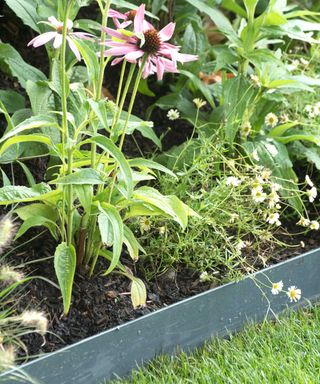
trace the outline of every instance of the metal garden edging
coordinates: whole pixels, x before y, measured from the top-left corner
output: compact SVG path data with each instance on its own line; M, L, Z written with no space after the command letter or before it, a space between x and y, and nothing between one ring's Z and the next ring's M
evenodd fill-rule
M21 366L19 370L6 372L0 375L0 383L30 383L25 379L18 379L17 375L21 376L22 371L34 379L36 384L98 384L115 377L127 375L131 370L152 359L158 354L163 353L173 354L179 348L185 350L195 348L215 335L226 336L228 332L239 330L249 321L260 321L269 313L279 313L289 307L295 307L320 299L320 248L268 268L254 274L254 278L248 277L236 283L230 283L197 295L125 324L84 340ZM268 288L263 289L263 294L254 281L266 283L268 279L274 282L283 280L285 286L296 285L302 289L302 300L296 304L288 304L288 299L283 295L273 296Z

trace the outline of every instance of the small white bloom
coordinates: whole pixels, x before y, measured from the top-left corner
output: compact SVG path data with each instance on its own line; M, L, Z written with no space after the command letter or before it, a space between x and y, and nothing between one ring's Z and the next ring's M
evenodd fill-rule
M160 228L159 226L158 232L159 230L159 235L161 235L162 236L166 234L166 227L165 226L161 226Z
M247 121L242 124L240 132L242 137L246 138L247 137L250 135L252 128L251 123L248 121Z
M278 192L273 191L268 195L269 201L269 207L275 207L278 202L280 201L280 196L276 193Z
M314 187L314 184L308 175L306 175L305 178L306 183L311 187Z
M211 278L209 274L207 274L209 273L205 271L201 273L199 277L200 282L207 282L211 280Z
M242 180L236 177L232 176L231 176L226 179L226 184L227 186L231 185L235 187L239 186L242 182Z
M301 217L299 221L298 220L297 225L299 225L305 227L309 227L310 223L310 220L303 217Z
M266 142L265 146L268 151L272 156L276 156L278 153L278 151L275 145L267 143Z
M302 57L301 59L300 57L300 62L305 68L309 66L309 61L305 59Z
M319 230L320 226L319 222L318 222L314 220L310 222L310 229L313 230Z
M270 186L270 187L273 192L277 192L282 189L282 186L280 184L276 183L272 183Z
M246 248L247 245L246 244L243 240L240 239L236 245L237 246L235 246L238 251L241 252L242 249Z
M251 74L250 77L252 81L256 87L261 87L261 83L259 77L257 75L253 74Z
M272 128L276 126L277 125L279 120L278 119L277 115L274 114L274 113L270 113L266 115L265 119L265 123L267 126L271 126Z
M176 109L170 109L167 114L168 119L172 121L176 120L180 118L180 114L178 110Z
M147 217L142 217L140 220L140 230L143 235L144 232L148 232L151 228L151 220Z
M234 213L232 214L231 214L229 222L232 223L234 223L237 218L238 220L239 216L239 215Z
M267 194L263 192L264 191L260 188L253 188L251 192L252 197L254 202L257 203L262 203L267 198Z
M282 281L278 281L280 282L274 283L273 282L272 287L271 291L273 295L278 295L282 290L284 285Z
M272 174L272 171L270 170L271 169L263 168L260 174L260 177L264 180L269 180Z
M279 120L281 124L284 124L288 122L289 120L289 116L286 114L284 114L280 116Z
M278 226L282 225L281 224L280 219L279 221L280 215L280 214L276 212L275 213L271 213L267 218L266 221L270 224L272 225L275 224Z
M302 248L305 248L305 242L304 241L300 241L300 244Z
M254 150L251 154L252 158L256 161L260 161L260 160L257 150Z
M299 60L296 59L294 60L288 65L288 69L289 71L293 71L297 70L300 64Z
M311 189L307 190L306 194L307 194L308 197L310 202L313 203L317 196L317 191L316 187L312 187Z
M200 98L195 98L194 100L193 98L193 103L195 104L198 109L200 109L207 104L207 102Z
M301 289L299 289L295 286L292 286L288 288L287 294L290 300L290 302L296 302L301 299Z

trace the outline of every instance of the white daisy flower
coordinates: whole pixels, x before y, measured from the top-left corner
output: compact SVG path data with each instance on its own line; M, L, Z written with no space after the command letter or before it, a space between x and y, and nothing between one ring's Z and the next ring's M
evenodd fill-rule
M226 185L228 186L233 185L231 186L238 187L242 182L242 180L238 178L233 176L229 176L226 180Z
M207 103L207 102L200 98L195 98L194 100L193 98L193 103L195 104L198 109L200 109L206 105Z
M260 161L260 160L257 150L254 150L251 154L252 158L256 161Z
M263 192L262 186L261 188L253 188L251 192L252 198L255 203L261 203L266 200L267 196L267 194Z
M311 230L319 230L320 226L319 222L318 222L314 220L310 222L310 226L309 226Z
M280 123L283 124L287 123L289 120L289 116L286 114L284 114L280 116L279 119Z
M306 183L311 187L314 187L314 184L310 178L309 175L306 175L305 178Z
M301 217L299 221L298 220L297 225L299 225L305 227L309 227L310 223L310 220L303 217Z
M279 120L278 119L277 115L274 114L274 113L270 113L266 115L265 120L265 124L268 126L272 127L272 128L276 126L277 125Z
M290 302L296 302L301 299L301 289L299 289L295 286L292 286L288 288L287 294L290 300Z
M281 224L281 221L278 219L280 218L280 214L277 212L273 213L272 213L267 217L266 221L270 224L272 225L275 224L278 226L282 225Z
M317 189L314 187L310 188L312 189L307 190L306 194L307 194L308 197L310 202L313 203L317 196Z
M148 232L151 228L151 220L147 217L141 217L139 223L140 221L140 230L143 235L144 232Z
M172 121L176 120L180 118L180 112L176 109L170 109L167 114L168 119Z
M242 137L246 138L247 137L250 135L252 128L251 123L248 121L247 121L242 124L240 132Z
M274 283L272 285L271 291L273 295L278 295L282 290L284 285L282 281L278 281L280 282Z
M211 278L209 274L207 274L209 273L205 271L201 273L199 277L200 282L207 282L211 280Z
M252 81L256 87L261 87L261 83L259 77L257 75L253 74L251 74L250 77Z

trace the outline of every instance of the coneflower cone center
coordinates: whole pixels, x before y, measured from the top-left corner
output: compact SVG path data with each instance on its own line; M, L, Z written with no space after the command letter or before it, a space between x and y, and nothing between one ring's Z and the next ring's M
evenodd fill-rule
M126 13L127 19L129 21L134 21L135 16L136 16L137 11L133 10L130 11Z
M150 54L155 54L159 51L161 43L160 37L159 36L158 31L154 30L151 30L144 32L145 43L144 44L141 48L145 53ZM142 44L139 41L140 45Z

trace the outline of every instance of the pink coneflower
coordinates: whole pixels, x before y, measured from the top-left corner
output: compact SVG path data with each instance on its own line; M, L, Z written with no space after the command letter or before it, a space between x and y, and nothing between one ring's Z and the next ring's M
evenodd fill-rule
M104 44L111 48L104 52L104 56L120 56L112 61L112 65L117 64L123 60L133 63L139 62L141 65L142 57L146 54L146 60L143 72L143 78L147 78L151 74L157 73L158 80L162 80L164 72L178 72L177 67L177 62L183 63L197 60L198 57L194 55L182 54L179 52L180 48L166 42L171 39L175 29L175 23L170 23L159 32L149 23L144 20L145 6L143 3L138 9L134 18L134 33L124 33L109 28L105 28L105 32L116 39L114 40L107 40Z
M112 17L114 23L117 29L123 29L132 24L137 13L137 10L131 10L125 13L121 13L115 10L110 9L108 15L110 17ZM144 22L148 28L148 26L152 28L152 25L145 20L142 22ZM121 22L120 24L119 20L123 20L122 24Z
M48 18L48 23L51 27L55 29L55 32L46 32L36 37L29 42L27 46L32 46L36 48L45 44L52 40L53 40L53 47L56 49L61 48L62 42L63 22L59 21L53 16ZM67 41L70 48L75 55L79 62L81 59L81 55L76 45L72 39L73 37L85 39L89 39L94 36L88 33L78 32L71 32L73 27L73 23L70 19L67 22L67 31L68 29Z

